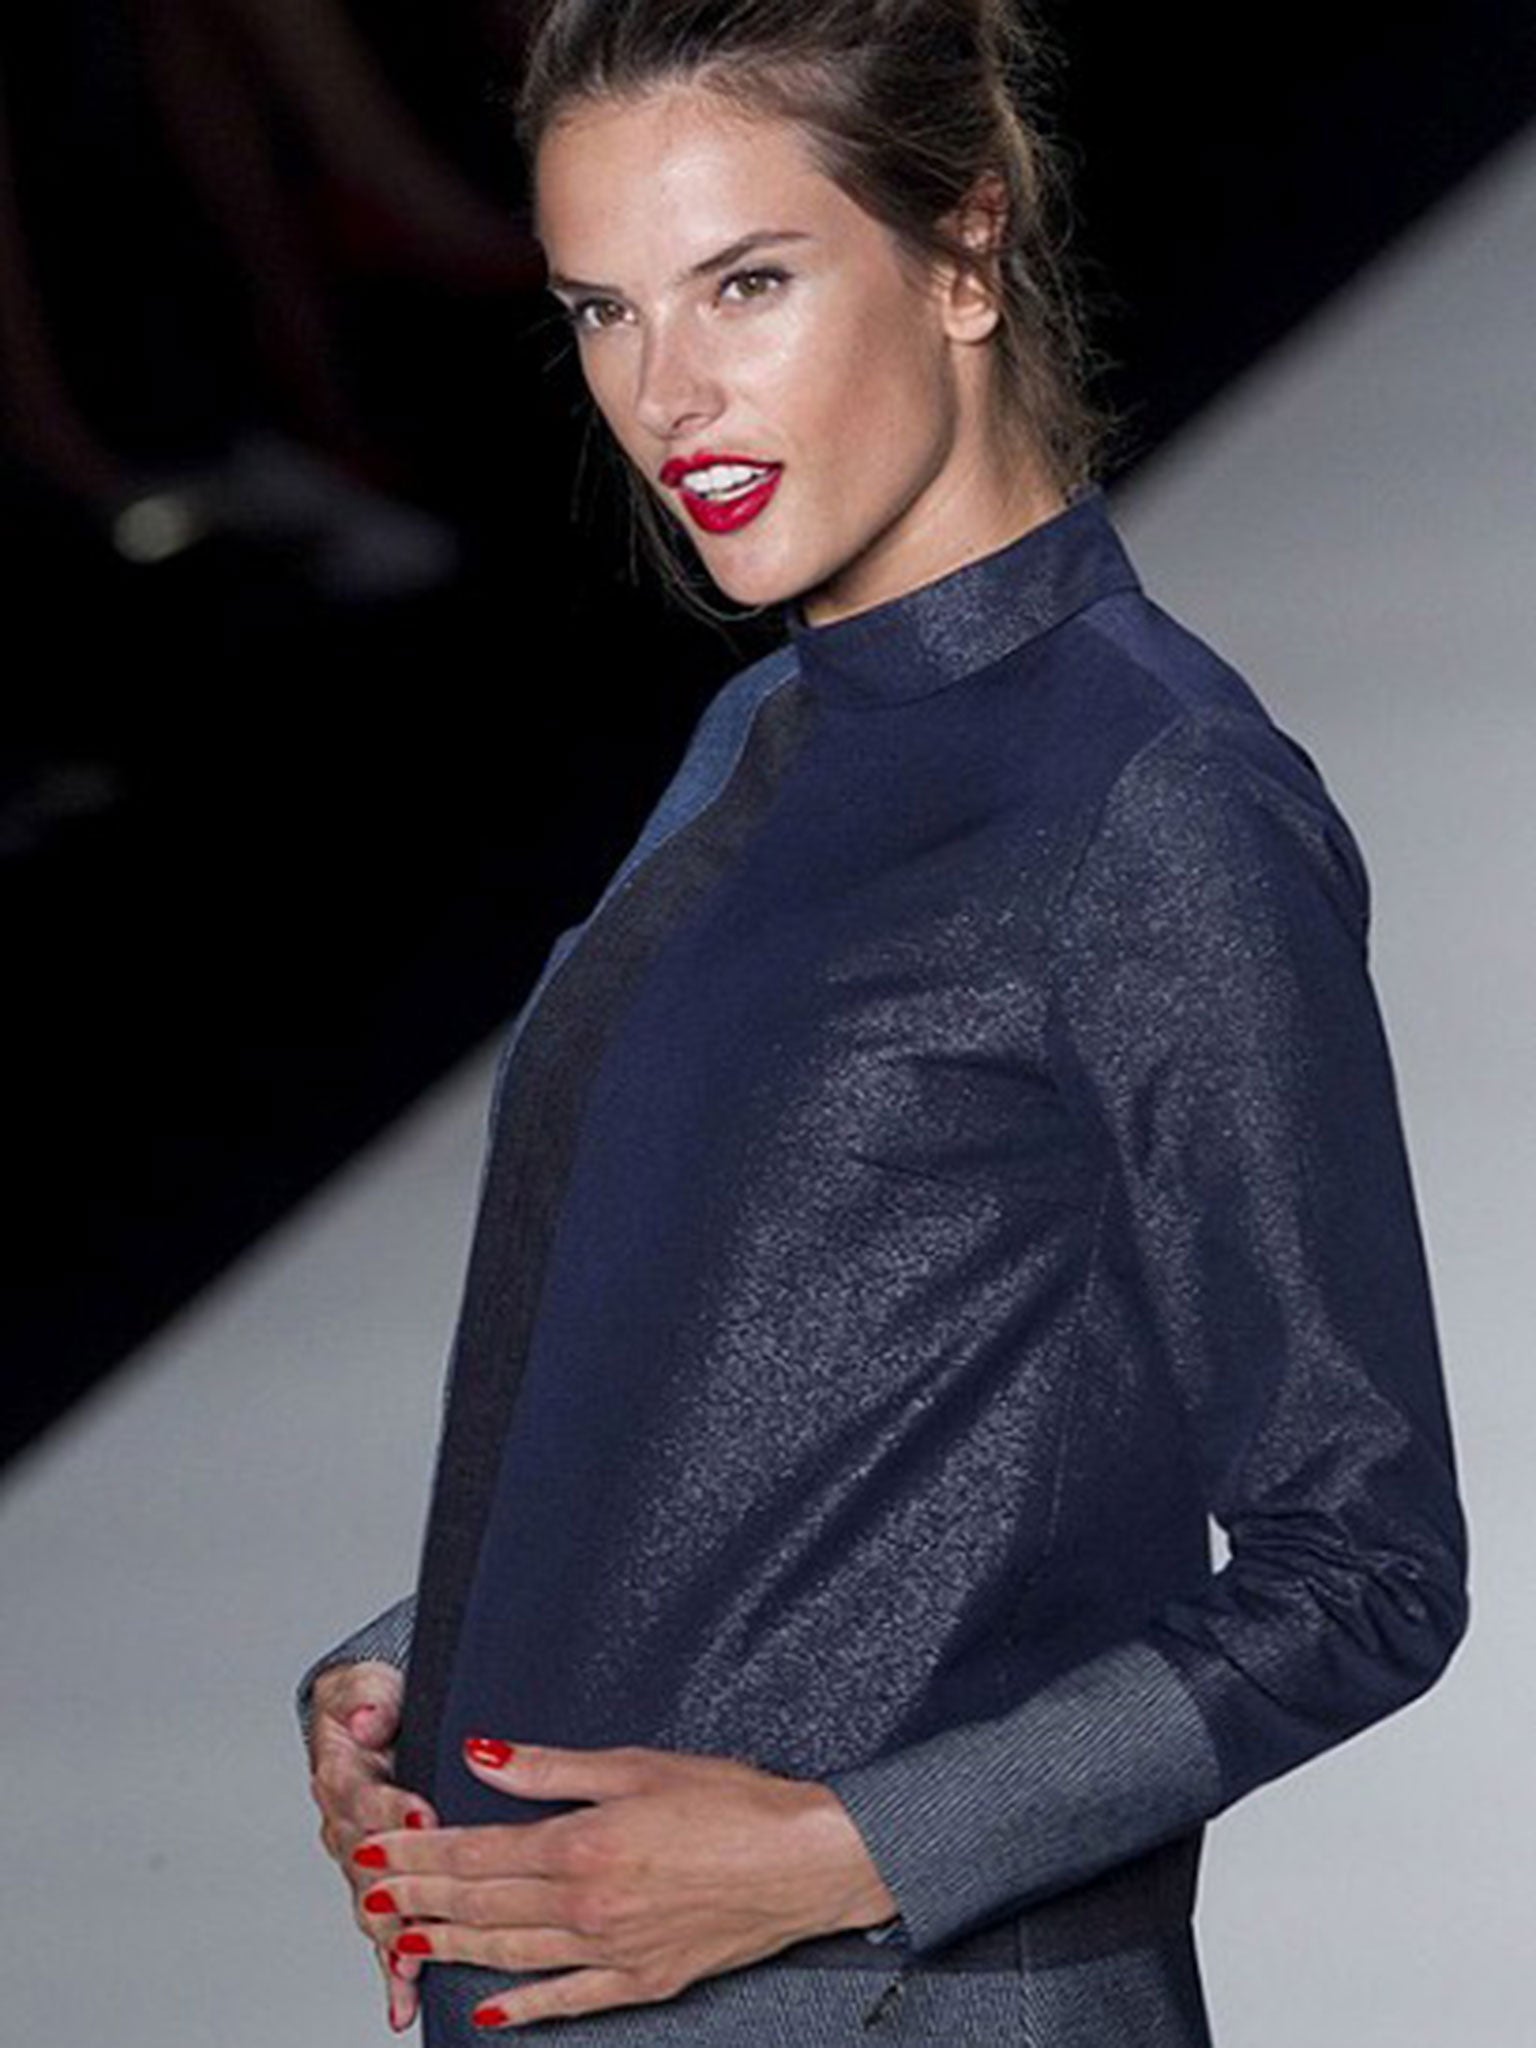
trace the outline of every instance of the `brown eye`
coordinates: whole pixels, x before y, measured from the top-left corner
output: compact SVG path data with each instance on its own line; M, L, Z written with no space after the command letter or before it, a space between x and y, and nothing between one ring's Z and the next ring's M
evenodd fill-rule
M744 296L749 299L758 299L772 295L773 288L788 281L788 273L777 267L771 266L752 270L734 272L724 280L721 287L722 292L735 285L765 285L768 289L756 289L747 291Z
M617 302L604 299L588 298L562 308L568 323L577 333L598 331L613 323L601 319L593 320L586 316L595 309L614 308Z

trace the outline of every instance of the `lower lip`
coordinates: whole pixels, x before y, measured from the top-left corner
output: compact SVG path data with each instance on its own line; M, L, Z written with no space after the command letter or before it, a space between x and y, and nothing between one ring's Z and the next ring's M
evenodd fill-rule
M683 488L681 494L686 509L697 525L711 533L728 533L738 530L757 518L767 507L776 493L783 471L775 470L752 490L727 501L711 502Z

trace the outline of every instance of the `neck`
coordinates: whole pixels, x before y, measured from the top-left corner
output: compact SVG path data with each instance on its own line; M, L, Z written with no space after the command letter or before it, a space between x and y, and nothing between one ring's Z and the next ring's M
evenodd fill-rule
M928 505L921 525L898 555L875 566L857 560L800 601L800 613L809 626L827 625L880 605L994 552L1064 510L1068 501L1037 459L1022 458L1013 464L991 464L984 475L962 473L948 492Z

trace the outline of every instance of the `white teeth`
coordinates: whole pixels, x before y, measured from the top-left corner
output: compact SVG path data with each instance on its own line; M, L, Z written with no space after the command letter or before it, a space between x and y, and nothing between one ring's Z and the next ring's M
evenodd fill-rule
M771 469L739 465L720 464L692 472L686 480L688 490L696 495L711 499L729 498L754 487L771 473Z

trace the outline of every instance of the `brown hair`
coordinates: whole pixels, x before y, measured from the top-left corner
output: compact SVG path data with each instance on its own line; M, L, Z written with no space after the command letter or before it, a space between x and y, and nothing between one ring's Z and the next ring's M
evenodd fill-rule
M1046 130L1038 99L1059 54L1017 0L686 0L544 0L529 25L521 81L511 101L516 138L533 178L541 140L560 117L584 101L639 98L659 86L684 83L712 91L741 111L790 119L801 126L818 169L893 235L900 253L920 267L946 262L991 286L1001 315L995 335L994 418L999 437L1040 457L1060 491L1073 498L1095 480L1120 421L1092 399L1087 386L1102 362L1088 341L1082 286L1068 255L1071 221L1062 151ZM665 582L691 611L721 616L698 599L695 577L645 482L625 463L633 510ZM990 251L966 242L951 222L979 187L1007 201L1000 235Z

